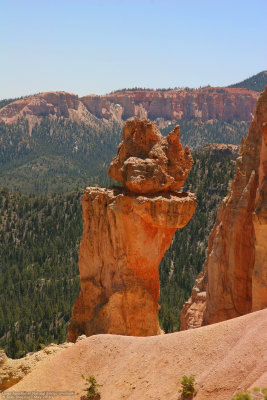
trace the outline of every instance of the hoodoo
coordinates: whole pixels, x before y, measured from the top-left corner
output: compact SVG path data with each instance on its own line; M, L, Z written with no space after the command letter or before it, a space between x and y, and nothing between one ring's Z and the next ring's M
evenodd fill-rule
M159 333L158 312L158 303L160 288L158 266L173 237L175 230L186 225L193 215L196 207L196 200L194 194L174 191L181 187L192 166L193 161L188 148L183 149L179 139L179 130L177 126L165 139L160 133L156 124L144 119L132 118L125 123L123 134L123 140L109 170L111 176L123 183L124 187L115 187L108 189L91 187L86 189L83 198L83 233L79 256L79 265L81 285L81 291L75 303L67 339L74 342L80 334L91 335L101 333L107 333L142 336L155 335Z
M240 156L237 160L235 175L226 197L219 208L216 221L210 236L207 257L203 272L198 277L190 298L183 308L181 316L181 329L187 329L222 321L267 307L267 87L258 99L255 115L250 127L247 138L242 140Z

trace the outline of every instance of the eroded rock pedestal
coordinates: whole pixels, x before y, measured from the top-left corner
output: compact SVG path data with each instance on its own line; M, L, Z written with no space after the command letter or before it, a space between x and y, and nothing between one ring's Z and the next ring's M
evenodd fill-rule
M126 128L131 125L131 140L136 150L136 142L146 144L147 151L135 152L135 168L133 181L138 182L138 191L144 185L146 194L134 193L123 187L117 187L106 189L92 187L86 189L82 200L84 225L79 257L79 265L81 284L81 291L74 306L72 318L69 328L68 339L73 342L81 334L91 335L101 333L143 336L155 335L159 333L158 312L158 302L160 291L158 267L163 256L170 244L175 230L186 225L193 215L196 205L194 194L171 191L147 193L147 188L153 180L153 169L149 160L155 154L161 154L166 147L166 142L159 133L155 124L147 120L139 120L135 118L126 122ZM173 147L177 146L177 155L185 160L192 166L192 159L188 149L183 150L180 144L178 129L170 137L176 136ZM161 170L162 183L158 177L156 184L164 185L168 162L161 162L156 156L156 171ZM122 168L131 156L131 152L125 152L123 161L117 168ZM150 151L156 146L156 152ZM123 145L119 146L119 154ZM132 175L128 173L128 181ZM144 178L145 173L149 183Z
M235 175L227 195L219 208L216 221L210 236L207 257L203 272L198 276L190 299L184 305L181 316L181 329L188 329L225 320L267 307L267 125L267 86L257 102L256 112L250 127L247 138L242 140L240 157L237 159Z
M69 340L73 341L82 333L89 335L100 333L107 333L142 336L155 335L159 333L158 314L158 303L160 288L158 266L165 252L170 244L174 233L177 228L182 228L191 218L195 209L195 196L182 193L169 193L151 197L132 194L121 188L106 189L94 188L86 188L83 199L83 210L84 230L80 250L79 265L81 284L81 292L74 306L72 319L69 329Z

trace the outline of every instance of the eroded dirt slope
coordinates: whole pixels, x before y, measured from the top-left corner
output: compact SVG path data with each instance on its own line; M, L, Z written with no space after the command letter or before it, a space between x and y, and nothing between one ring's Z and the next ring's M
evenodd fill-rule
M177 400L179 383L183 375L194 374L199 388L196 400L229 400L236 390L257 386L267 387L267 309L227 321L196 329L170 334L145 338L110 335L100 335L92 336L75 344L54 357L46 363L29 374L18 384L7 390L7 392L24 391L74 391L75 395L68 397L55 396L56 400L65 399L79 399L83 393L84 383L81 375L89 376L94 375L99 383L103 384L101 400L118 400L122 399L137 400Z

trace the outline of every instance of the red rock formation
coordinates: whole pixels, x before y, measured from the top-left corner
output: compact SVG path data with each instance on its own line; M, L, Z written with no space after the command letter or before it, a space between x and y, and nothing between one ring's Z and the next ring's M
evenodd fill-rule
M256 311L267 307L267 123L266 121L263 125L260 155L260 162L258 172L259 178L259 182L256 195L255 211L253 215L253 222L255 233L255 261L252 278L252 311ZM267 110L266 112L264 120L267 120Z
M83 197L83 234L79 256L79 266L81 282L81 291L74 306L72 318L69 328L68 340L73 341L81 334L91 335L99 333L107 333L142 336L155 335L159 333L158 314L158 303L160 288L158 269L159 264L165 252L169 246L176 229L181 228L190 220L195 210L196 202L194 195L187 193L181 193L172 191L149 194L136 194L120 187L111 189L87 188ZM134 148L138 149L138 143L142 137L144 145L142 154L140 147L136 163L136 169L142 172L143 161L140 156L145 158L147 153L152 151L149 145L151 139L156 139L155 143L162 144L162 138L155 125L146 120L133 119L126 122L124 132L124 141L132 144ZM162 165L162 160L160 156L150 172L157 171ZM175 133L171 133L169 139L175 142L180 139ZM130 181L132 177L139 178L132 169L127 176ZM171 150L166 152L170 159L174 155ZM138 131L142 136L136 134L134 127L138 127ZM177 152L177 163L181 154ZM191 157L188 149L187 158ZM162 148L158 146L158 154ZM184 161L180 162L182 169ZM146 178L143 182L146 188Z
M109 176L125 185L131 191L137 193L156 193L162 191L178 190L182 187L193 164L193 159L187 146L183 149L179 138L180 130L178 125L165 139L161 134L156 124L146 120L140 120L136 118L131 118L125 123L123 131L123 142L119 145L118 154L114 159L111 164L108 172Z
M259 95L258 93L244 89L214 88L195 89L186 90L185 89L164 91L129 91L119 92L101 97L102 101L105 101L104 111L108 109L108 105L107 101L121 105L123 109L123 118L125 119L135 115L139 117L146 117L154 119L161 117L167 120L176 121L182 118L188 119L195 118L201 120L216 119L229 121L238 120L250 121L254 112L256 101ZM80 100L85 101L89 111L93 112L95 102L95 98L91 96L85 96Z
M225 320L267 307L267 149L266 145L267 99L267 87L261 95L257 103L255 116L251 124L247 138L242 141L241 145L240 156L237 160L235 175L227 196L223 201L218 211L217 218L209 239L208 253L203 272L198 277L190 299L183 307L181 320L183 329L192 328Z
M63 92L48 92L25 98L9 104L0 110L0 119L8 123L16 122L17 118L21 116L34 116L38 117L50 115L62 116L68 118L79 120L90 123L90 118L85 114L92 114L98 118L103 118L107 120L114 120L119 121L134 116L141 118L162 118L169 121L177 121L182 118L189 119L194 118L205 121L211 119L216 119L228 121L238 120L241 121L250 121L252 116L259 93L245 89L221 88L210 88L199 89L158 91L145 90L141 91L123 91L103 96L91 95L85 96L80 98L76 95Z
M99 333L107 333L142 336L155 335L159 333L158 316L158 303L160 288L158 266L165 252L170 244L174 233L177 228L182 228L191 218L195 210L196 202L193 195L184 193L175 193L161 194L152 197L131 194L122 188L112 189L87 188L83 198L83 214L84 228L79 257L79 265L81 284L81 291L74 306L72 320L69 329L69 340L74 341L80 334L84 333L88 336Z
M206 307L206 296L207 278L207 274L206 269L200 273L196 279L195 284L192 290L191 296L187 302L183 306L180 319L181 323L180 328L181 331L189 329L197 328L203 325L203 320L204 314Z
M16 121L18 117L27 116L27 115L42 116L52 115L68 117L70 116L69 109L78 110L79 101L77 95L67 93L63 92L47 92L31 97L27 97L9 104L0 110L0 120L11 123Z

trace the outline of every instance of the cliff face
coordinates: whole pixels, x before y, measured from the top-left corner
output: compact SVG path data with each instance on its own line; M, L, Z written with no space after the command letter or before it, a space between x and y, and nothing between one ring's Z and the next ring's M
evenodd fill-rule
M177 228L182 228L191 218L195 210L196 202L194 195L187 193L180 193L171 191L155 193L133 193L121 187L110 189L86 188L82 201L84 227L79 256L79 266L81 282L81 291L74 306L72 318L69 328L68 340L75 341L79 335L84 333L88 336L99 333L107 333L142 336L155 335L159 333L158 314L158 303L160 288L158 269L160 261L171 242L174 233ZM126 130L129 125L134 126L130 135L135 144L143 140L148 146L149 151L136 157L135 163L137 171L144 160L150 160L151 150L155 145L158 150L164 148L165 143L157 129L156 125L146 120L138 121L136 118L126 122ZM179 142L173 145L180 149L177 155L182 153L177 130L169 135L175 135ZM164 170L168 167L158 160L156 165ZM131 157L130 153L124 160L124 165ZM190 153L186 150L186 156L190 159L191 166ZM131 180L131 173L127 178ZM144 187L148 187L144 181ZM123 147L124 141L119 148Z
M255 115L250 127L247 139L242 141L241 145L240 156L237 160L234 179L230 187L228 194L219 208L216 221L210 236L207 257L203 272L198 277L190 299L183 307L181 319L182 329L192 328L225 320L267 307L267 159L266 136L267 108L267 87L258 100Z
M252 278L252 311L256 311L267 307L267 122L265 122L262 129L262 138L260 154L260 163L258 171L259 178L259 182L256 195L255 211L253 215L253 224L255 232L255 261ZM267 110L266 112L264 120L265 121L267 120ZM266 98L262 101L266 101L267 95Z
M10 123L16 122L17 118L24 116L30 117L53 116L61 116L89 123L91 114L96 117L119 122L133 116L152 119L161 118L168 121L177 121L182 118L187 119L195 118L204 121L211 119L216 119L230 122L234 120L243 121L250 121L252 116L259 93L245 89L221 88L209 88L200 89L159 91L124 91L102 96L90 95L79 98L75 95L64 92L48 92L25 98L9 104L0 110L0 120Z
M256 100L258 96L257 92L254 92L243 89L213 88L209 88L190 90L150 91L122 92L117 93L106 96L107 99L120 104L123 108L123 117L126 118L135 115L142 117L143 116L154 119L158 117L162 117L167 120L178 120L182 118L188 119L195 118L204 121L211 119L225 120L227 121L238 120L251 121L251 115L254 111Z
M67 119L70 115L70 110L77 110L79 105L79 100L77 95L75 95L63 92L46 92L48 93L37 94L39 95L24 98L9 104L0 110L0 120L11 123L15 121L19 116L21 117L25 115L33 115L38 117L41 116L53 115L67 117Z

